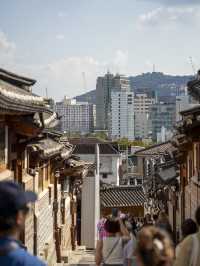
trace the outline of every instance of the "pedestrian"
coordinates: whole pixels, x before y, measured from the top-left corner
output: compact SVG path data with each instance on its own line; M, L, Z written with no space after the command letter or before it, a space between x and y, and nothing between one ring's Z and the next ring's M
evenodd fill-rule
M136 250L135 253L137 260L137 265L140 266L173 266L174 252L173 246L171 240L164 230L162 230L154 226L149 226L147 227L143 227L143 229L138 233L138 237Z
M149 213L147 213L144 218L144 221L143 226L149 226L153 225L153 220L152 222L151 214Z
M42 266L46 265L36 257L31 255L25 250L23 245L20 243L19 239L25 224L25 219L29 209L28 204L32 202L35 202L37 198L36 194L30 191L24 191L20 185L14 182L10 181L1 181L0 184L0 265L5 266Z
M132 216L130 217L129 217L128 221L129 221L132 227L132 232L136 238L137 228L137 223L133 216Z
M181 230L182 234L182 238L181 242L177 245L176 250L176 257L177 257L179 252L181 248L182 241L188 236L192 234L194 234L198 231L196 223L191 219L187 219L182 223Z
M102 263L105 265L119 265L117 266L123 265L123 250L125 243L126 243L130 240L130 236L128 231L124 225L122 219L118 218L111 217L106 220L105 225L105 229L107 232L107 237L102 240L97 242L96 253L95 259L96 261L96 265L100 265Z
M173 240L173 233L172 228L169 221L168 217L165 211L160 211L156 225L158 227L161 229L165 230L170 236Z
M175 265L176 266L199 266L200 264L200 206L199 206L196 211L196 212L195 216L198 228L198 229L197 233L193 234L188 236L182 241L181 246L176 258Z
M153 224L156 225L158 221L158 215L159 214L155 213L153 215Z
M97 232L98 236L97 234L97 239L101 241L102 240L107 236L107 233L105 229L105 225L104 227L106 220L106 218L103 214L97 225Z
M128 221L124 224L126 224L126 227L130 234L130 238L132 238L125 244L123 252L124 261L123 265L126 266L136 266L136 259L134 255L134 253L136 246L136 240L137 242L135 235L134 229L129 221Z

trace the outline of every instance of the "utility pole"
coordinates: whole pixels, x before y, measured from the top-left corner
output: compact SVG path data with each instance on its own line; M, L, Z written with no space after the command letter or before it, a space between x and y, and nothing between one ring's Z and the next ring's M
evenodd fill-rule
M83 84L83 89L85 93L87 90L87 85L85 72L82 72Z
M48 100L48 90L49 89L45 88L46 97Z

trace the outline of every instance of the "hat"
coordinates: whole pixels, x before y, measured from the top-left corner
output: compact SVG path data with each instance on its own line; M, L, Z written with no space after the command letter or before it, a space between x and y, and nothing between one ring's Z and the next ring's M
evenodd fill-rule
M24 191L21 185L15 182L11 181L1 181L0 184L0 216L10 216L14 214L19 210L23 209L27 204L31 202L35 202L37 200L37 196L34 192L30 191Z

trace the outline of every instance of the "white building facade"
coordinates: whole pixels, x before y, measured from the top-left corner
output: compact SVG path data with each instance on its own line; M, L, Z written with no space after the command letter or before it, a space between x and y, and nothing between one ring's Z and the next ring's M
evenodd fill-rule
M99 157L100 167L99 172L100 180L105 183L115 185L119 185L120 181L120 168L122 164L122 155L118 151L113 148L111 144L107 143L101 144L103 143L99 144ZM74 154L81 158L80 159L92 162L95 162L96 158L95 149L95 144L77 144L74 151Z
M111 113L110 124L110 128L109 132L112 139L116 139L127 138L130 140L134 140L135 139L134 134L134 93L132 92L128 89L122 89L115 91L115 90L111 92Z
M135 124L135 128L134 126L135 132L135 138L138 139L144 139L148 138L151 133L152 129L152 126L150 118L150 110L151 106L155 103L155 98L151 96L153 95L149 95L146 93L136 93L134 99L134 104Z
M61 118L60 123L60 129L62 132L73 133L78 132L84 134L91 132L93 132L94 128L94 125L95 105L87 103L88 102L76 102L76 100L65 97L63 101L61 102L56 103L56 111Z

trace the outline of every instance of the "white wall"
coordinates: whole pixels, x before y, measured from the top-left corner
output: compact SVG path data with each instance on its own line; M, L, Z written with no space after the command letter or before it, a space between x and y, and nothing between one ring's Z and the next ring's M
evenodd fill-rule
M101 154L100 157L100 179L104 182L110 184L119 185L119 170L121 159L121 155L111 155ZM83 160L88 161L95 162L95 155L93 154L76 154ZM107 178L103 178L102 175L104 173L113 173L107 175Z
M111 96L111 104L112 102L111 109L111 123L110 121L111 128L109 131L113 139L122 138L127 138L131 140L134 140L134 93L133 93L129 91L123 91L125 90L121 91L112 91Z
M81 245L85 246L86 248L93 249L95 248L97 239L97 224L100 218L100 214L99 183L99 176L97 175L94 177L88 177L84 178L82 189L81 211Z

